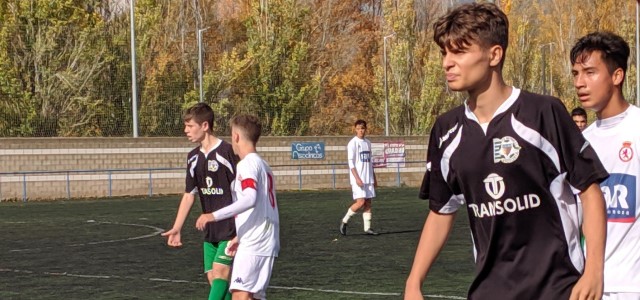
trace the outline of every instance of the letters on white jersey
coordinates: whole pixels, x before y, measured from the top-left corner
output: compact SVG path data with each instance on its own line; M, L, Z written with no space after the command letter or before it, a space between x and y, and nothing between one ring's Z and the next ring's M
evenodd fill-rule
M635 222L637 214L637 188L636 184L637 180L637 176L628 174L612 173L608 179L601 183L601 189L607 205L607 212L608 222L625 223L631 223Z
M605 292L626 292L640 293L640 250L640 223L638 219L640 215L640 196L637 189L640 184L640 161L638 154L640 139L640 109L631 105L623 114L606 119L597 121L585 130L584 134L595 150L610 176L600 184L607 207L607 217L608 225L605 258Z

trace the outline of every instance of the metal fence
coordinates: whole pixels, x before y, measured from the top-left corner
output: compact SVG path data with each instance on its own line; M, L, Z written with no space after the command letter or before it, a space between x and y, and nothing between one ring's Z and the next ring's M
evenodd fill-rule
M132 196L151 196L163 194L176 194L184 189L184 168L141 168L139 169L106 169L84 170L0 172L0 201L19 200L26 202L31 199L60 199ZM343 163L333 163L329 164L277 165L271 166L275 176L278 189L283 190L328 189L340 189L349 187L349 173L347 165ZM389 163L385 168L375 168L379 186L417 186L425 170L424 161L408 161L397 163Z

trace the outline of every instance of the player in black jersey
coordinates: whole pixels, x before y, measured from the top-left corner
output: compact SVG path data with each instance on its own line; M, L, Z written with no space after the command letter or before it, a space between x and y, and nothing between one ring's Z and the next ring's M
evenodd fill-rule
M508 40L508 21L506 15L493 3L472 3L458 6L434 23L434 39L442 50L444 68L449 89L469 93L464 104L440 116L433 126L428 144L427 169L420 192L420 198L429 199L430 210L422 232L412 268L405 287L405 299L422 299L421 289L427 273L444 244L452 227L456 211L463 206L467 208L475 255L475 277L468 291L468 299L601 299L603 284L603 257L606 225L604 199L597 184L608 176L594 151L580 133L558 98L529 93L504 84L502 71ZM583 203L584 216L583 231L587 241L586 264L579 240L578 207L573 193L578 193Z
M203 213L211 213L233 203L231 186L234 181L236 165L239 159L234 153L230 144L217 138L213 134L212 127L214 116L212 109L206 104L198 103L185 111L183 118L185 125L185 132L189 140L200 145L192 150L187 156L186 188L179 207L173 228L161 235L168 237L168 245L174 247L182 246L180 231L198 193ZM225 252L228 242L236 237L234 218L215 223L211 222L206 225L203 247L204 251L204 269L211 287L208 300L232 299L228 290L230 270L233 258Z

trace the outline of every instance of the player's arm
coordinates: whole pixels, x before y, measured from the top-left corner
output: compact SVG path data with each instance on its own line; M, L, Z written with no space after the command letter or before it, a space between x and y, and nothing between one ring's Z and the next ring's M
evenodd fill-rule
M404 299L408 300L419 299L423 299L421 288L430 269L445 243L451 230L455 218L455 214L441 214L431 211L428 216L425 222L417 248L410 274L406 282L404 295Z
M377 180L375 172L375 168L374 167L372 158L370 157L369 163L372 171L373 177L373 182L374 188L377 188ZM368 146L370 150L372 149L371 144L372 143L368 142Z
M257 183L255 179L251 178L246 179L242 180L241 184L242 190L236 194L237 198L235 202L212 213L206 213L201 215L196 222L196 229L203 230L207 222L224 220L233 217L254 207L255 207L257 198Z
M603 280L604 256L606 237L606 210L602 193L598 184L595 183L591 185L579 195L583 206L583 217L584 219L582 227L586 242L586 260L584 273L573 289L570 299L601 299L603 291Z
M547 125L540 133L557 149L559 156L556 162L559 173L566 172L566 179L573 189L579 191L579 196L582 201L583 209L583 223L582 230L586 240L586 261L584 273L574 287L570 296L570 300L583 299L601 299L603 288L603 277L604 253L606 237L606 223L605 202L598 184L609 176L594 150L585 139L567 112L565 107L558 98L550 102L549 111L540 115L543 123Z
M180 203L176 217L172 228L161 235L168 238L167 244L170 246L177 247L182 246L180 233L188 214L192 207L195 198L194 194L188 193L184 193Z
M426 172L419 193L419 198L428 199L430 211L425 222L418 245L410 274L406 281L404 299L423 299L421 288L430 269L445 243L452 228L456 211L465 203L459 197L455 197L452 188L446 179L447 175L442 172L441 165L443 149L438 141L438 136L442 137L438 119L430 133L428 148ZM452 178L453 186L458 186Z
M361 187L365 186L364 185L361 179L358 174L357 169L356 171L355 167L350 169L356 181L356 184Z
M356 161L357 149L355 149L355 143L350 142L348 145L348 163L351 174L354 176L356 183L358 186L362 187L364 186L355 166Z

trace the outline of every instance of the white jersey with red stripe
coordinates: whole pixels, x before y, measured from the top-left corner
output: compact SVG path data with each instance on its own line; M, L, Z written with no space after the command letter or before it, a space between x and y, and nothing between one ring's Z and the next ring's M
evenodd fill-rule
M640 194L638 188L640 184L640 121L640 109L632 104L625 112L607 119L598 120L586 129L583 133L598 155L604 166L611 175L600 184L607 204L607 238L605 255L604 292L631 293L640 293Z
M246 156L238 163L234 191L235 200L242 199L245 192L251 189L255 190L255 205L247 210L238 214L235 220L239 245L237 251L262 256L277 256L280 248L279 237L279 215L275 189L275 181L270 166L256 153L251 153Z

